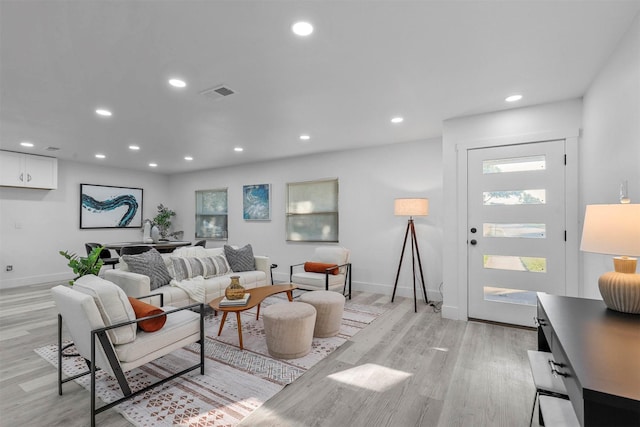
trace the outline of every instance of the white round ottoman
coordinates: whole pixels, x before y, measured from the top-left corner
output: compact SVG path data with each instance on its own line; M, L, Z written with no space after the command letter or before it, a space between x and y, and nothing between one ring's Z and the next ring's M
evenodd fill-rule
M311 291L301 295L299 299L300 301L314 306L317 312L314 330L314 337L331 337L337 335L340 329L343 313L345 301L345 297L339 293L331 291Z
M316 317L316 311L314 307L308 304L300 302L285 302L272 305L264 309L263 314L263 320L268 350L270 355L276 358L285 359L290 359L302 357L309 353L311 349L314 328Z

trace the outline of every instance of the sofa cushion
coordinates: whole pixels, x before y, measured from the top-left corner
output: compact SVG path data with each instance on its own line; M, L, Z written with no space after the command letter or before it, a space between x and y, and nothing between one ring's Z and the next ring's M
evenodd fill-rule
M85 275L74 281L73 289L93 297L105 325L110 326L123 322L135 320L136 316L125 292L117 285L94 275ZM113 344L124 344L133 341L136 337L136 324L131 324L107 331Z
M154 356L155 353L168 347L173 347L178 348L183 347L185 342L195 342L199 340L200 332L200 314L189 310L184 310L167 314L167 321L161 330L153 333L139 332L136 341L115 347L115 351L124 371L128 371L134 367L130 363L137 364L141 358L145 358L150 361L160 356ZM168 306L163 307L167 312L172 310L176 307Z
M123 255L122 258L128 266L129 270L135 273L146 275L150 278L150 289L154 290L169 283L172 278L160 253L156 249L152 249L141 254L131 255Z
M255 270L255 261L251 245L247 243L244 247L236 249L226 244L224 247L226 258L233 272L239 272Z
M135 313L136 319L163 313L165 312L160 308L144 302L132 297L128 297L130 303ZM137 323L138 327L145 332L155 332L161 329L165 324L167 317L166 315L152 319L144 320Z
M209 255L206 249L200 246L186 246L180 247L175 249L171 254L171 256L182 257L205 257Z
M206 278L228 273L229 267L226 259L222 256L216 256L214 257L171 257L174 272L175 272L174 278L178 281L199 276Z

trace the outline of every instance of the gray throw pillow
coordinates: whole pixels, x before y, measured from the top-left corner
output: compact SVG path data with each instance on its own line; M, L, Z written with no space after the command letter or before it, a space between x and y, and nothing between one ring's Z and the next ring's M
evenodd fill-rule
M169 283L172 278L169 273L162 257L158 251L152 248L151 250L140 254L132 255L123 255L122 258L127 265L130 271L148 276L150 279L150 286L151 290L154 290Z
M249 244L241 248L237 249L225 244L224 249L226 258L233 272L253 271L256 269L255 265L255 261L251 245Z

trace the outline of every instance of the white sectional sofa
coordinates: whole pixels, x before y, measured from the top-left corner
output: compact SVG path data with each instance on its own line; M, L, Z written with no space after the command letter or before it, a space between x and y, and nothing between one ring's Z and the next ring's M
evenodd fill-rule
M164 299L163 304L179 307L199 302L207 303L213 299L223 295L225 289L230 283L230 276L239 276L241 285L248 289L270 284L270 262L267 256L254 256L256 269L252 271L230 272L205 279L201 276L180 281L176 281L176 274L173 267L172 257L198 257L202 258L220 256L225 256L224 248L206 248L198 246L180 248L171 253L161 254L168 271L172 278L171 283L151 290L151 281L149 276L132 272L121 257L118 269L112 269L105 271L105 279L114 283L121 287L129 297L138 297L153 294L162 293ZM160 305L159 298L154 298L151 303ZM193 292L193 288L197 289L201 292Z

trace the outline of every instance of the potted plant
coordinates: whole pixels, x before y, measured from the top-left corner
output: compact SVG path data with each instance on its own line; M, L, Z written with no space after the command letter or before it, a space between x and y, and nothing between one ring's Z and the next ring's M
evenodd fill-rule
M73 279L69 281L69 285L73 285L74 281L85 275L91 274L98 275L103 265L103 261L100 257L100 254L104 247L96 247L89 253L87 257L81 257L74 253L70 253L67 251L59 251L59 253L69 261L68 265L77 276Z
M176 238L183 233L179 231L171 233L169 231L172 224L171 219L177 213L162 204L157 206L158 214L153 218L152 225L156 225L159 230L160 236L162 240L168 240L168 237L172 237Z

